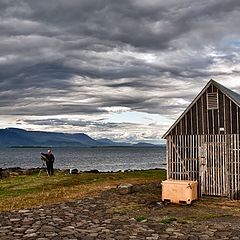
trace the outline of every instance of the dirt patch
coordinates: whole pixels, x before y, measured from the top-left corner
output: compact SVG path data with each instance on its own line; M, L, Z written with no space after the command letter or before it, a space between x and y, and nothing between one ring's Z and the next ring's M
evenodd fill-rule
M138 185L133 185L132 192L124 195L120 194L117 189L113 189L102 192L101 197L106 199L107 205L107 209L112 213L116 213L125 215L127 214L131 218L155 221L165 223L173 223L173 222L181 224L197 222L210 221L216 222L224 220L225 221L234 222L234 219L240 217L240 201L232 201L226 198L206 196L194 202L190 205L178 204L164 204L161 200L161 187L160 183L150 183L152 184Z

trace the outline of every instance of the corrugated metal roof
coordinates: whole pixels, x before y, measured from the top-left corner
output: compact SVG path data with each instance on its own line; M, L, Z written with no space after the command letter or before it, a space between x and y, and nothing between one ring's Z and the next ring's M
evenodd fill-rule
M216 87L232 100L234 103L240 107L240 94L237 93L231 90L220 84L212 79L211 79L202 90L196 97L192 102L180 116L175 122L169 129L162 137L162 138L166 138L167 136L178 123L188 111L197 101L200 97L211 84L212 84Z

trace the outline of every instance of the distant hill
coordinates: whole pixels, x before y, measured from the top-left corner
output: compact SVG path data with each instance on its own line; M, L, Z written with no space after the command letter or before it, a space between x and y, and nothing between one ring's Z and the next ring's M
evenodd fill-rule
M150 143L140 142L136 144L133 144L134 146L139 147L153 147L157 145L155 145Z
M97 139L98 142L104 145L113 145L116 143L112 141L111 140L106 138L101 138L103 139Z
M115 142L109 139L105 138L101 139L98 139L97 141L102 144L106 146L132 146L132 144L124 142Z
M96 146L100 145L98 142L91 138L87 135L83 133L72 134L60 133L49 132L35 131L28 131L16 128L9 128L5 129L0 129L0 146L77 146L81 147L88 146Z
M14 146L21 147L26 147L30 146L32 147L36 146L47 147L87 147L110 146L132 146L145 147L156 146L156 145L145 143L131 144L123 142L114 142L109 139L105 138L96 140L83 133L77 133L73 134L67 133L47 132L39 131L27 131L22 129L14 128L7 128L5 129L0 129L0 146L10 147Z

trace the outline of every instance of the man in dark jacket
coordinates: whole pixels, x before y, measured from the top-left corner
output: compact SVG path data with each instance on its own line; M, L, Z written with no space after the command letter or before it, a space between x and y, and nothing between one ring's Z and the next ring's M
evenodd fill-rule
M42 161L43 159L46 163L48 175L51 176L54 174L53 164L55 159L54 155L53 155L51 150L49 148L48 153L41 153L42 157Z

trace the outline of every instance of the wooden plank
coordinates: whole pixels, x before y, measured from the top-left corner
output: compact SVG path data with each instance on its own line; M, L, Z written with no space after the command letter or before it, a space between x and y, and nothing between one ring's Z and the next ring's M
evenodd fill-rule
M192 125L192 133L190 134L194 135L192 134L196 135L198 132L198 126L197 115L197 111L196 107L197 109L197 104L193 105L191 113Z
M232 130L232 134L237 134L237 130L238 126L236 125L238 125L237 118L238 114L237 116L237 107L235 103L231 101L231 122Z
M230 147L229 144L230 146L229 140L230 142L229 137L229 135L226 134L225 137L226 142L225 161L225 176L226 188L226 192L229 197L230 197L230 183L229 168L230 170L229 161L229 151Z
M206 135L204 136L205 150L206 160L205 160L206 162L204 174L204 190L206 195L208 192L208 186L207 182L208 184L207 176L207 172L208 156L208 145L206 141L207 141L206 139Z
M181 136L178 136L178 151L181 159L182 159L181 152ZM182 180L182 167L181 162L179 166L180 176L180 180Z
M193 135L188 135L188 142L189 146L188 153L188 158L191 159L192 153L192 137L191 136ZM191 180L191 161L188 161L188 165L187 163L189 175L189 180Z
M218 135L218 140L220 144L219 145L219 150L218 148L219 154L219 160L218 158L219 166L218 174L219 188L219 192L222 197L223 194L223 190L222 192L223 186L222 175L223 168L222 161L223 150L222 147L223 145L222 140L222 136L220 135Z
M191 162L191 169L192 173L191 178L193 180L195 180L195 158L196 160L195 155L195 135L193 135L192 138L192 150L193 148L192 152L192 156L193 160Z
M222 149L221 164L222 168L221 173L222 189L222 195L225 196L226 194L226 187L225 172L225 160L226 144L225 135L221 135L221 142L223 143L222 145Z
M221 138L222 138L223 146L222 162L222 187L223 195L226 195L227 191L226 188L227 184L226 173L226 166L227 168L226 161L226 135L222 135Z
M199 116L198 111L198 102L200 101L197 101L195 105L196 107L195 117L196 121L196 131L195 135L198 135L199 133L199 119L198 121Z
M205 129L204 122L204 118L203 105L203 96L201 96L200 100L201 98L201 113L202 127L202 132L199 134L205 134L205 130L203 129Z
M214 170L215 180L214 178L215 182L215 195L219 195L218 188L219 184L218 179L218 171L219 167L218 158L219 157L218 154L218 148L219 144L217 140L217 135L214 135L214 142L215 140L214 147L214 163L215 167Z
M169 153L169 146L170 148L169 144L170 146L169 142L168 138L169 140L169 136L167 137L166 146L166 157L167 171L167 179L169 179L169 171L170 173L169 168L169 164L170 160Z
M198 138L198 158L199 174L199 186L200 196L202 196L203 192L203 165L203 144L201 140L202 139L202 135L199 135Z
M186 117L184 116L181 121L182 123L182 135L186 135Z
M237 192L238 187L237 174L237 138L236 134L232 135L234 136L234 183L235 181L234 190L234 196Z
M232 102L233 101L229 100L229 113L230 123L229 121L230 129L230 134L233 134L233 130L232 119L233 121L232 112Z
M173 136L172 141L173 154L174 162L173 171L174 175L174 179L178 179L177 176L177 160L176 156L175 143L175 136Z
M231 134L231 128L230 113L230 102L229 98L224 95L225 101L225 127L224 125L225 129L225 133L227 134Z
M238 169L237 176L238 174L237 182L238 180L238 184L237 193L238 191L237 199L240 199L240 137L238 133L237 135L237 150L238 148L237 155Z
M208 123L207 118L208 118L207 115L207 105L206 98L206 94L205 92L202 96L203 103L202 107L203 113L203 120L204 124L203 122L204 130L204 134L208 134L208 126L207 121Z
M222 142L224 143L223 146L223 152L222 157L223 159L222 158L223 165L222 163L223 167L222 177L223 185L223 195L225 196L227 195L228 181L228 150L227 135L225 134L223 135L222 136Z
M221 177L222 164L221 163L221 154L222 156L221 148L222 144L220 140L220 135L217 135L218 146L217 149L218 154L216 155L218 156L217 161L218 165L217 174L218 190L218 195L222 196L220 195L222 195L222 190L221 192L222 187L220 186L222 186Z
M234 137L231 133L231 196L232 196L231 198L233 199L233 194L235 182L234 175L234 141L233 137Z
M186 115L187 122L186 124L187 126L186 125L187 131L187 135L190 135L192 131L191 116L191 108L190 111L188 111Z
M237 130L236 134L239 134L239 107L237 107L236 110L236 120L237 126Z
M206 174L206 188L207 194L210 194L209 185L209 174L210 176L209 170L210 170L209 166L210 162L209 151L209 141L208 139L209 135L206 135L207 141L207 167L206 171L207 169Z
M221 197L222 193L221 188L222 190L221 174L222 167L221 160L221 154L222 156L221 148L222 144L221 142L220 135L217 135L217 140L218 144L217 149L217 162L218 166L217 173L217 180L218 184L217 189L219 197L220 195Z
M213 120L214 118L213 123L214 129L213 133L215 134L219 134L219 128L220 130L219 123L219 109L215 109L214 111L213 109Z
M240 110L238 106L238 122L237 120L238 124L238 132L236 133L240 134Z
M214 135L210 136L211 138L212 151L211 162L211 190L213 195L216 195L215 188L216 183L215 182L215 167L216 169L215 162L215 138L214 140L215 136Z
M209 110L207 108L207 94L206 97L206 120L207 132L206 130L207 134L210 134L209 127L209 120L210 122L209 115Z
M240 136L238 133L237 136L237 161L238 165L237 170L237 179L238 185L237 190L238 196L237 194L237 199L240 199Z
M177 179L176 170L176 165L177 167L176 163L177 165L176 161L175 148L173 146L174 144L174 140L175 136L172 136L171 141L172 139L172 146L173 160L173 179Z
M179 136L175 136L174 139L175 139L174 143L175 147L175 154L176 168L176 177L179 181L180 179L180 167L179 160L177 154L178 156L177 152L178 154L178 146L177 137Z
M219 107L220 109L219 102L219 92L220 92L217 88L218 102L218 109L214 111L214 118L215 124L214 122L215 128L214 133L216 134L220 134L220 121L219 110L220 112Z
M209 110L207 111L208 115L208 134L212 135L213 133L214 126L213 125L213 110Z
M219 115L218 113L219 117L219 129L221 126L221 128L225 127L224 120L224 104L223 93L220 91L218 91L219 101Z
M198 159L197 155L198 157L198 144L197 139L198 135L195 135L194 138L194 160L195 158L194 163L194 173L193 177L194 179L192 180L198 180L197 173Z
M230 198L232 199L233 181L233 155L232 157L233 153L232 148L233 150L232 143L232 135L230 135L230 150L229 148L230 154L229 162L230 164L230 175L229 173L230 179L230 190L229 188L230 192Z
M168 147L169 145L168 151L169 155L168 164L169 168L168 166L168 179L172 179L173 177L172 173L173 171L173 160L172 155L173 157L172 151L173 147L172 149L172 143L171 138L173 137L169 135L168 138Z
M179 134L180 136L183 135L183 128L182 123L183 125L183 121L182 119L179 123L180 127L180 133Z

